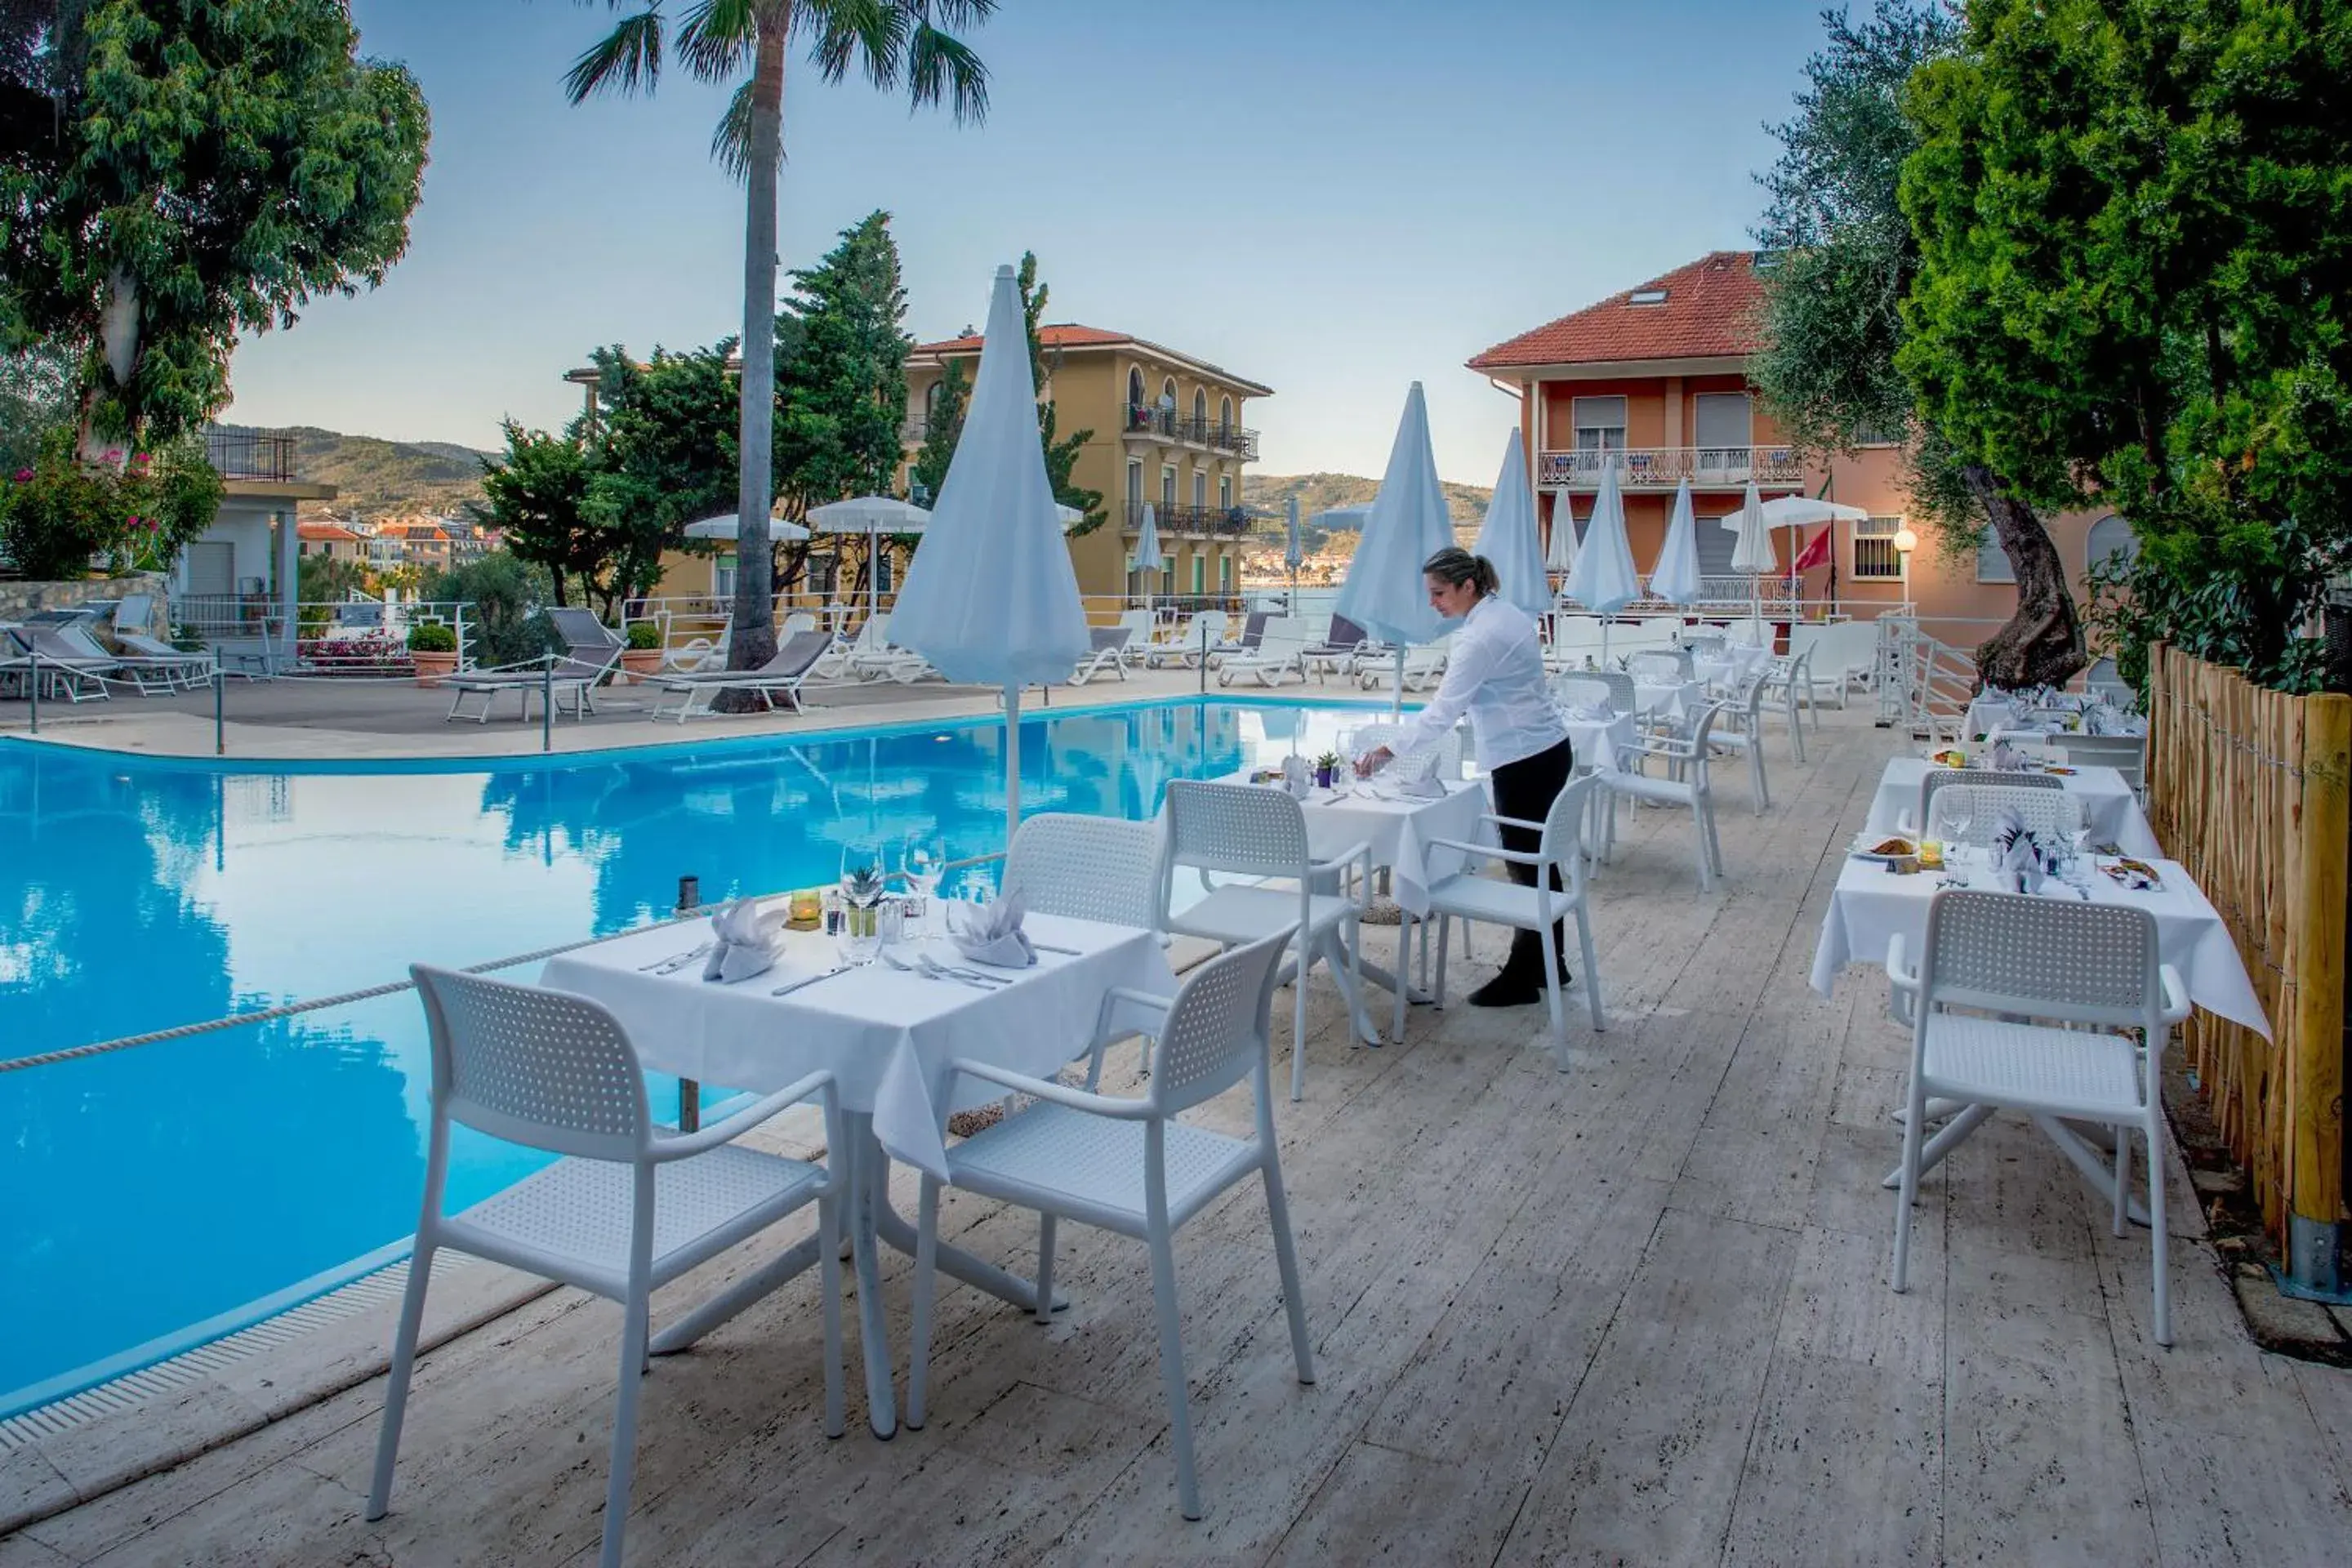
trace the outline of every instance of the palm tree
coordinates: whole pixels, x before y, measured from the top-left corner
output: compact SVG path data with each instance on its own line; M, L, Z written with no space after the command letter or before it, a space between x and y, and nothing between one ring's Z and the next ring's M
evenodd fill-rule
M684 14L675 26L677 56L696 80L740 85L712 140L713 157L748 183L740 388L738 571L729 668L749 669L765 662L775 651L770 523L774 385L774 320L778 263L777 192L782 156L782 110L788 49L796 37L807 39L810 62L826 82L838 83L855 68L877 89L905 87L917 108L946 102L960 124L985 118L988 73L975 53L943 28L975 27L993 13L997 0L679 0ZM574 105L598 91L650 92L657 82L672 28L664 0L605 0L609 9L631 12L572 65L564 83Z

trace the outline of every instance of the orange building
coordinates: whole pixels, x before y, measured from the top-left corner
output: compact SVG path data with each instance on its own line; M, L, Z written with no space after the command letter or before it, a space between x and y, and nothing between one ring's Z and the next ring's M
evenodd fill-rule
M1758 268L1770 266L1770 253L1719 251L1490 348L1466 363L1521 398L1522 428L1547 532L1565 505L1582 529L1605 462L1617 466L1634 564L1645 576L1659 556L1676 485L1693 483L1701 568L1711 598L1746 599L1747 581L1729 573L1734 535L1714 521L1737 510L1751 478L1765 498L1803 493L1866 510L1868 521L1834 524L1826 563L1801 574L1797 589L1807 614L1873 616L1908 602L1931 635L1965 648L1988 637L2015 609L2014 574L1989 530L1977 551L1948 552L1929 531L1905 529L1909 507L1899 449L1890 442L1819 461L1791 449L1757 401L1744 374L1763 299ZM2077 590L2091 561L2137 547L2127 521L2111 512L2095 511L2044 519ZM1774 543L1783 570L1822 529L1780 531ZM1787 577L1770 592L1785 602Z

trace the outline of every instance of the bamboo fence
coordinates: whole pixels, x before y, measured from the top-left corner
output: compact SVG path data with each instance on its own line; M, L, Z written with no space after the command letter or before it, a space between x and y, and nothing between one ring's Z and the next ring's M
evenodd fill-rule
M2292 1218L2334 1230L2345 1217L2343 1109L2348 777L2352 779L2352 696L2293 696L2254 686L2235 669L2204 663L2158 643L2151 651L2151 725L2147 773L2152 825L2168 855L2184 865L2227 924L2272 1023L2272 1039L2199 1009L2187 1025L2188 1053L2218 1125L2251 1177L2268 1227L2284 1242Z

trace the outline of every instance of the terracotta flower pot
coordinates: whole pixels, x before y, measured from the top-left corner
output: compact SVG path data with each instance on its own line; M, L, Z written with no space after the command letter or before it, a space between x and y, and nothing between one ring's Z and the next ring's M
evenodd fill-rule
M420 686L433 686L456 672L459 655L455 651L411 650L410 657Z
M624 670L635 679L640 679L659 673L665 651L658 647L649 648L629 648L622 653L620 662Z

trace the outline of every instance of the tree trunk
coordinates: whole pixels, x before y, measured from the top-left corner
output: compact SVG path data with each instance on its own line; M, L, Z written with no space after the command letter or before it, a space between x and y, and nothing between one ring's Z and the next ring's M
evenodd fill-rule
M2088 665L2084 638L2062 559L2036 512L2007 492L1988 468L1971 464L1963 470L1965 484L1985 508L1996 538L2013 566L2019 604L2010 621L1976 650L1979 679L1986 685L2010 689L2042 685L2062 686Z
M738 576L729 648L729 668L748 669L765 665L776 651L773 619L773 561L770 528L774 384L775 294L778 268L778 190L782 155L781 108L792 5L786 0L760 7L750 135L739 435ZM722 711L747 711L762 705L756 693L722 690L713 704Z

